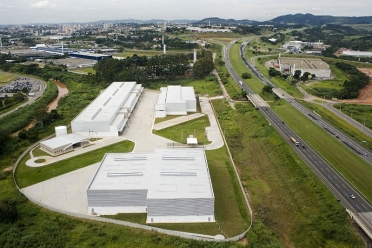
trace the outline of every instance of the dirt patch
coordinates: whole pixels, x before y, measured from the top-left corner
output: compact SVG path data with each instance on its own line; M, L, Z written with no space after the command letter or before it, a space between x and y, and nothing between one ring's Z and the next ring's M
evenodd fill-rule
M5 168L4 167L3 172L7 171L11 171L13 168L13 166L10 166Z
M357 69L369 76L370 78L369 84L359 91L359 95L358 98L349 100L342 101L344 102L353 103L369 104L372 104L372 69L370 68L359 68Z
M244 246L246 246L248 243L248 239L247 238L243 238L243 239L239 241L240 244Z

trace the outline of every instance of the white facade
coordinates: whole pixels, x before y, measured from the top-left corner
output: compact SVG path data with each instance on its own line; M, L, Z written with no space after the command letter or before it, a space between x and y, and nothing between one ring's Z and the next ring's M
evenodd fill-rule
M135 82L114 82L107 88L71 122L72 132L94 137L118 136L123 130L143 90L143 87Z
M40 149L54 156L58 155L74 150L74 148L79 147L83 147L89 144L89 140L85 137L77 134L64 134L58 133L57 137L44 141L40 142Z
M196 148L187 148L185 149L159 149L152 153L144 153L106 154L101 163L87 189L88 213L92 214L107 215L121 213L147 213L147 223L176 223L199 222L214 222L214 195L204 150Z
M372 57L372 52L364 51L343 51L342 55L348 56L361 57Z
M156 118L160 118L169 115L187 115L187 112L196 112L196 99L194 89L193 87L173 86L166 87L162 87L160 90L161 92L157 103L155 107Z

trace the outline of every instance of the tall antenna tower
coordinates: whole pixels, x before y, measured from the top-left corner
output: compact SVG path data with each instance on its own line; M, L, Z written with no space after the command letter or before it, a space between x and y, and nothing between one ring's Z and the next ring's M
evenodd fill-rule
M0 37L0 49L4 48L3 47L1 35Z

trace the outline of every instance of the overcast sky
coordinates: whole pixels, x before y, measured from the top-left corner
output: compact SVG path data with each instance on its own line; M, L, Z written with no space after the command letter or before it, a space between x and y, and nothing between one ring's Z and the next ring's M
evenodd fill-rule
M310 13L316 15L351 16L372 16L372 0L314 0L310 1L296 0L186 0L182 1L178 0L140 0L62 0L0 0L0 24L54 23L73 22L86 22L104 20L138 19L141 20L160 19L171 20L180 19L199 20L210 17L219 17L225 19L246 19L260 21L266 21L281 15L301 13Z

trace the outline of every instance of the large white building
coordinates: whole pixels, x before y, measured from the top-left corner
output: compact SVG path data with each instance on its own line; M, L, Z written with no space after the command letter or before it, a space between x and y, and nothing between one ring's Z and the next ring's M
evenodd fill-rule
M88 212L103 215L111 215L119 213L147 213L147 223L171 223L214 222L214 195L204 149L194 148L185 148L183 149L159 149L152 153L110 153L105 155L87 189Z
M372 52L364 51L356 51L346 50L344 51L343 51L342 55L348 56L361 57L372 57Z
M160 95L157 103L155 107L155 113L156 118L160 118L169 115L187 115L187 112L196 112L197 108L195 95L194 88L190 86L185 87L183 86L169 86L167 87L162 87L160 90Z
M305 58L295 58L283 57L279 57L278 62L279 60L279 65L281 73L282 72L291 74L293 76L297 70L301 70L301 75L306 72L308 72L311 74L315 74L317 78L327 78L331 77L331 71L328 64L322 60L321 59Z
M142 85L135 82L114 82L108 87L94 100L75 118L71 121L72 132L85 135L86 136L100 137L111 136L118 136L123 130L143 90Z

